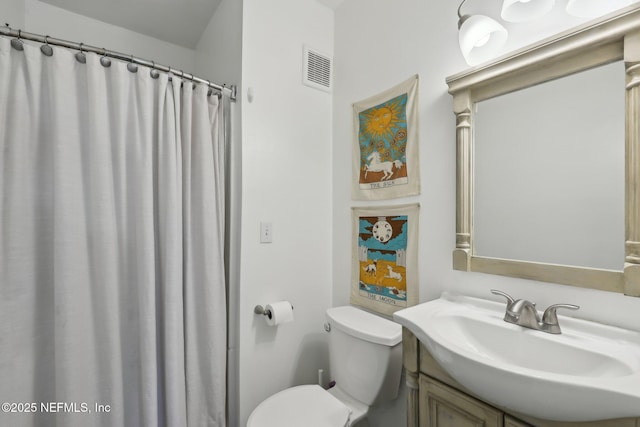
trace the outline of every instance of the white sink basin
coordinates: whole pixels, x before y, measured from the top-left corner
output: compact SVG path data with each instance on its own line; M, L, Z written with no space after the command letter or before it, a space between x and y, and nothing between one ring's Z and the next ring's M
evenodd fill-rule
M393 318L414 333L444 369L463 386L486 401L513 411L543 419L568 422L587 421L640 416L640 332L627 330L578 319L559 316L562 334L554 335L521 327L503 321L505 304L476 298L453 296L446 293L439 299L396 312Z

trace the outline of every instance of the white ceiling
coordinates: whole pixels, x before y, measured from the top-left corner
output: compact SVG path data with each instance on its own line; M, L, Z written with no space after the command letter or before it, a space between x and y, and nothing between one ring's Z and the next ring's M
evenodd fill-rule
M215 13L221 0L39 0L39 1L85 16L181 46L191 49L195 48L211 18ZM316 0L320 3L334 10L346 0Z
M188 48L194 49L211 18L214 14L221 0L77 0L40 0L40 1L89 17Z
M335 10L338 6L344 2L344 0L316 0L320 3L330 8Z

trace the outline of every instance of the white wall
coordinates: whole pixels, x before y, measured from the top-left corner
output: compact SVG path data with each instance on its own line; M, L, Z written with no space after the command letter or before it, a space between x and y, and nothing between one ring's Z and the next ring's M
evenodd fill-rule
M6 21L10 23L14 28L75 42L81 42L85 44L125 53L129 53L142 58L155 61L156 63L182 69L186 72L195 68L195 51L190 49L166 42L84 16L35 0L10 0L8 4L8 18L1 17ZM24 14L21 18L20 13Z
M459 2L439 2L416 0L397 0L392 3L384 0L347 0L335 11L335 59L336 67L333 112L333 305L348 304L350 273L350 206L363 204L350 199L352 120L351 104L388 88L416 73L420 74L420 156L422 195L383 203L391 204L417 201L421 203L419 258L420 302L435 299L445 290L491 299L490 288L499 288L516 296L536 301L541 307L560 302L574 303L582 306L575 316L598 319L604 322L640 329L636 314L640 308L640 299L598 291L483 274L453 271L451 257L455 242L455 124L451 97L447 92L445 78L466 68L457 41L457 9ZM546 36L581 21L571 18L562 19L555 17L556 28L534 23L520 28L510 27L511 39L507 48L515 49L536 38ZM372 427L392 425L388 420L395 419L394 425L401 425L405 416L403 401L371 413ZM567 3L560 1L556 7L563 7Z
M2 6L0 10L0 25L3 26L7 23L12 27L18 29L24 27L24 22L25 6L24 4L25 0L4 0Z
M302 56L304 44L323 52L331 53L333 49L333 11L312 0L244 0L242 68L242 167L242 222L240 306L240 426L244 426L251 411L268 396L293 385L316 382L318 368L328 369L327 341L323 327L325 311L331 304L331 172L331 95L302 85ZM294 322L276 328L268 327L260 316L253 314L254 305L289 299L294 304ZM259 228L261 220L273 224L273 244L259 244ZM247 101L247 91L253 92L253 101Z
M350 237L351 233L350 206L366 204L361 202L352 202L349 183L351 178L352 103L375 94L419 73L420 77L419 113L422 195L378 204L389 204L421 201L419 262L420 266L421 300L435 298L450 279L450 251L455 231L455 176L452 172L455 165L455 127L451 98L446 91L445 77L463 66L457 50L456 4L449 2L426 2L418 0L397 0L391 8L384 0L348 0L335 11L335 50L336 72L335 78L333 142L334 175L333 186L334 207L333 280L333 305L348 303L350 272Z
M239 84L242 66L242 31L243 25L242 20L243 0L221 0L216 12L203 33L196 47L196 71L206 77L211 76L216 78L216 82L222 84Z

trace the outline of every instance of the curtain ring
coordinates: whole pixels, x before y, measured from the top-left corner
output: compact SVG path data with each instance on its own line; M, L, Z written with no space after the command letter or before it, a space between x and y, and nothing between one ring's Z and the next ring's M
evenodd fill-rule
M207 89L208 87L207 95L208 97L212 95L213 91L213 87L212 89L210 80L207 80Z
M13 48L19 51L23 51L24 49L23 41L21 39L21 31L19 28L18 33L18 37L13 39L12 39L10 43Z
M151 78L156 79L159 77L159 73L157 69L156 71L156 65L154 61L152 61L152 67L150 71L150 74Z
M100 62L103 66L103 67L107 68L111 66L111 60L107 57L106 53L108 52L106 50L103 46L103 53L101 59L100 57Z
M46 44L41 45L40 49L42 53L46 56L51 57L53 54L53 50L49 44L48 45L48 40L49 36L47 35L46 34L45 39L44 43Z
M127 65L127 69L131 72L133 73L137 73L138 69L137 63L136 65L134 62L133 55L131 55L130 61Z
M183 70L179 70L181 71L181 77L180 75L181 81L181 86L180 84L181 88L182 88L184 84L184 74Z
M79 52L75 54L75 57L77 61L83 64L87 63L86 62L86 56L83 51L83 43L81 42L79 46Z

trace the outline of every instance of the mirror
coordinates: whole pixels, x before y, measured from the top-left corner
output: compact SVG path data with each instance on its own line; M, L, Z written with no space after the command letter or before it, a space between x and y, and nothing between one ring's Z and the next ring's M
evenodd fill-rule
M474 159L473 253L479 256L596 268L622 271L624 266L624 117L625 99L623 62L609 64L477 103L474 112Z
M640 297L640 6L634 4L615 15L607 16L446 79L456 118L456 244L453 254L453 268L457 270L495 274L611 291Z

